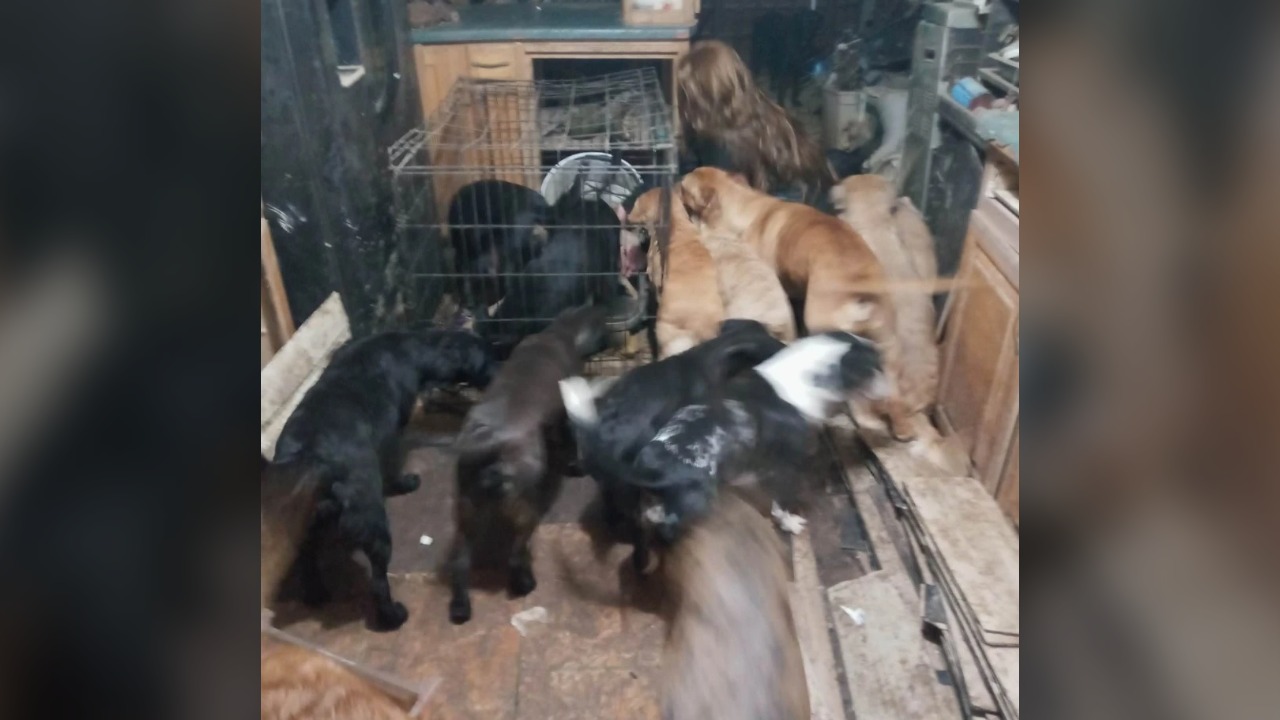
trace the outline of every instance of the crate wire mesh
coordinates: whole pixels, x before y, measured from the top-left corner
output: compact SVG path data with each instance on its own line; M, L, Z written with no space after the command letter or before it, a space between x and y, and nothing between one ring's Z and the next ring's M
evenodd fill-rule
M648 283L642 271L623 284L618 271L624 261L617 249L650 237L665 249L666 218L645 230L623 231L619 214L628 198L647 188L670 188L677 169L671 109L664 98L656 71L646 68L579 80L507 81L459 80L425 128L412 129L387 150L396 191L398 245L406 250L408 288L400 297L411 323L450 327L466 326L504 346L541 329L563 308L591 299L608 305L617 359L636 358L636 339L625 336L641 331L651 318Z

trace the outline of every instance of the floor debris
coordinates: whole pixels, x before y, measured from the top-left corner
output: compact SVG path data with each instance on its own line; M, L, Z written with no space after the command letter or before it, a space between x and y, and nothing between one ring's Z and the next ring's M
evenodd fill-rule
M548 614L545 608L541 606L536 606L513 615L510 622L522 636L528 636L528 623L539 622L545 623L548 622Z
M862 627L865 623L865 612L860 608L854 609L847 606L840 606L841 608L850 618L856 625Z
M788 512L783 509L775 502L772 506L771 515L780 528L786 532L793 535L798 534L804 530L807 521L802 517Z
M426 546L430 546L433 542L433 538L430 536L425 534L420 537L419 541L421 545Z

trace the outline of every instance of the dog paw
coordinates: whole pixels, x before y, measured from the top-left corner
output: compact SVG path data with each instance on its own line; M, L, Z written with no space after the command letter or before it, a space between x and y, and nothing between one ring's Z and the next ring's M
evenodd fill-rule
M509 580L509 592L514 597L520 597L530 594L536 587L537 583L531 569L526 567L513 568Z
M415 491L421 486L421 477L417 474L404 474L392 486L392 490L397 493L404 494L410 493Z
M398 629L407 620L408 614L407 608L401 602L394 602L389 607L379 609L376 616L374 629L378 631L390 631Z
M452 599L449 605L449 618L451 623L456 624L462 624L469 621L472 615L472 610L469 598L465 597L456 597Z

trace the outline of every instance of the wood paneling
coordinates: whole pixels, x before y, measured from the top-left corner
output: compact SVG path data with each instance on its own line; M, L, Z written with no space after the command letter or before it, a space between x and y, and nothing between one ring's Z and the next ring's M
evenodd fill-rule
M996 494L997 500L1001 508L1013 521L1015 525L1019 525L1019 492L1020 488L1019 475L1019 434L1015 433Z
M1009 453L1017 432L1019 407L1017 250L1016 246L1017 220L1001 207L996 217L994 203L984 199L973 214L958 275L964 288L956 291L950 300L943 336L942 366L939 387L939 413L945 428L956 435L972 462L975 476L993 496L1004 485ZM1009 516L1016 517L1017 489L1005 490L1015 509Z

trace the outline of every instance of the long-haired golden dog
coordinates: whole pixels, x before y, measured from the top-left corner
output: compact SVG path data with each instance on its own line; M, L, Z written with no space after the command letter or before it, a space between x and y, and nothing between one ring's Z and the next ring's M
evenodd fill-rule
M794 184L802 185L807 198L825 192L835 179L820 146L781 108L757 87L747 66L732 48L719 41L698 42L677 64L676 75L680 112L684 131L682 135L687 151L693 141L713 143L726 153L735 169L743 173L752 187L766 192Z
M740 720L809 720L810 704L802 657L790 607L788 577L782 545L768 519L728 488L720 493L709 515L695 525L662 556L661 569L672 612L664 656L662 690L663 717L672 720L702 720L713 717Z
M726 317L755 320L765 326L770 335L784 342L790 342L796 338L795 321L791 304L774 270L751 248L735 237L710 233L701 233L701 240L714 261L720 297L724 304Z
M261 719L266 720L409 720L409 715L401 706L372 684L331 659L301 647L281 643L268 645L264 637L262 646L261 669Z
M629 223L646 227L652 239L649 246L647 270L652 284L658 291L659 299L655 329L660 357L667 357L684 351L699 343L717 336L720 324L725 318L725 311L717 286L715 266L708 251L699 240L699 232L680 203L668 196L669 234L664 254L655 236L663 211L664 189L656 188L638 197L627 219Z
M901 372L902 358L892 303L885 294L886 286L884 269L864 240L842 220L801 204L778 200L747 186L717 168L699 168L685 176L680 183L682 204L703 224L705 231L739 236L774 269L790 299L803 305L802 320L808 333L839 330L866 336L877 344L890 385L895 385ZM888 418L890 431L900 441L915 438L908 411L896 387L891 386L888 396L875 402L874 411Z
M896 189L890 181L878 175L858 175L845 179L831 191L831 202L841 213L840 217L861 235L879 259L890 281L932 280L936 278L937 264L932 239L922 217L908 199L897 199ZM936 316L931 294L921 289L892 291L890 296L895 306L896 328L903 355L902 371L898 381L898 388L909 413L926 414L936 402L939 357L935 338Z

